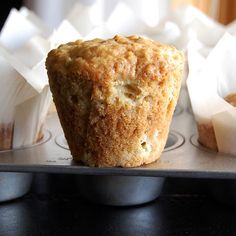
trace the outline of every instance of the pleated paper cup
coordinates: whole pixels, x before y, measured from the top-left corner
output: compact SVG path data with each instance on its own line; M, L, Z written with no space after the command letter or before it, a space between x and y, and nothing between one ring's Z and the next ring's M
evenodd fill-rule
M47 111L52 99L44 67L45 55L50 49L50 45L47 39L41 35L47 35L46 27L34 13L25 8L21 8L19 11L12 9L4 25L0 35L0 69L1 73L0 84L1 82L0 91L0 150L5 150L19 148L34 144L43 138L43 126Z
M236 76L235 78L236 70L235 64L236 58L236 37L232 36L229 34L225 34L205 59L199 52L193 51L190 48L188 52L189 74L187 81L188 88L193 110L197 124L199 136L198 140L201 144L210 149L224 153L230 154L236 156L235 138L236 136L236 108L230 103L225 100L227 96L236 93Z

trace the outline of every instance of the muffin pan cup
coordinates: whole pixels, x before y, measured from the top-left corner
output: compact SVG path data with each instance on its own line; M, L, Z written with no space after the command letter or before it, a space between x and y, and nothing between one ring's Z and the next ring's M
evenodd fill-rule
M27 193L30 189L33 177L33 173L9 172L0 172L0 202L3 202L13 200L17 198L21 197ZM38 143L22 147L16 148L13 150L4 150L0 151L0 156L2 152L6 154L7 153L22 150L24 150L28 148L33 148L38 145L40 145L46 142L50 139L51 135L49 131L45 131L43 137Z
M161 193L165 177L154 177L132 176L120 176L102 175L98 176L90 175L82 175L77 180L77 185L80 190L80 195L84 198L94 203L97 203L105 205L120 206L127 206L143 204L151 201L157 198Z
M0 170L2 175L6 174L6 178L10 174L18 176L18 172L29 173L29 177L33 172L44 173L78 174L78 185L82 191L81 195L87 198L90 196L96 196L97 202L110 205L132 205L144 203L152 200L160 194L163 182L165 177L207 178L214 179L236 179L236 158L225 154L213 152L201 147L197 142L197 133L194 118L192 114L186 87L182 87L177 107L172 122L169 135L166 146L159 160L150 164L135 168L100 168L84 166L82 163L74 162L68 149L57 115L53 114L49 115L46 123L46 127L50 136L47 140L31 147L4 152L0 152ZM2 198L3 201L9 198ZM13 188L18 189L12 184ZM80 178L84 180L81 183Z
M3 202L15 199L21 197L26 194L29 190L30 189L33 177L33 174L31 173L25 173L13 172L15 173L7 172L1 172L0 175L0 202Z

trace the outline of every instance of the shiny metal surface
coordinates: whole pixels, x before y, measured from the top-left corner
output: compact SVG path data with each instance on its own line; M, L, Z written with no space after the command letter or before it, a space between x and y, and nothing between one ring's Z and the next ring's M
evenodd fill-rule
M48 116L46 127L51 134L51 138L47 141L41 144L25 149L0 153L0 171L33 172L58 173L71 173L85 175L106 175L129 176L150 176L163 177L167 176L176 177L219 178L236 178L236 158L219 153L210 152L192 144L191 139L196 133L195 121L192 115L186 87L183 86L179 100L177 111L173 118L170 135L177 134L177 141L178 145L173 149L169 146L163 153L160 159L154 163L137 168L94 168L83 166L82 164L73 162L70 153L68 149L57 144L58 137L62 136L62 131L57 116L54 114Z
M149 202L157 198L160 194L163 186L164 178L159 177L119 176L101 176L87 175L81 176L77 179L77 185L80 190L81 196L90 201L97 203L106 205L121 206L127 206L141 204Z
M176 132L171 131L169 134L165 147L164 152L172 150L177 148L181 146L184 142L184 137L180 134ZM56 144L61 147L65 149L69 150L69 147L63 133L62 134L57 136L55 139Z
M0 173L0 202L11 200L18 198L22 196L28 192L31 186L33 175L34 174L28 173L15 173L4 172Z

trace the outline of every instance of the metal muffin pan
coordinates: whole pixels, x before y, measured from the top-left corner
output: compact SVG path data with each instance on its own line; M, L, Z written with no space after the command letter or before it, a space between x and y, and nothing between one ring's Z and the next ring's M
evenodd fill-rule
M33 173L12 172L1 172L0 175L0 202L3 202L13 200L17 198L21 197L27 193L30 189L33 178ZM23 148L16 148L14 149L15 151L19 150L23 150L28 148L32 148L36 146L48 141L51 137L51 133L49 131L45 131L43 139L41 140L36 144L24 146ZM3 153L12 152L12 150L3 150L5 151L0 151L0 153Z
M132 176L125 176L103 175L98 176L94 175L81 175L76 180L76 184L79 190L80 195L87 200L92 202L106 205L119 206L128 206L142 204L149 202L157 198L160 194L162 190L163 185L165 178L161 177Z
M159 195L165 177L209 178L236 179L236 158L223 154L210 151L202 147L197 143L197 135L195 122L192 114L187 89L183 85L172 122L170 131L166 146L160 159L153 163L136 168L94 168L85 166L80 163L73 161L62 131L57 115L53 114L49 115L46 122L46 137L44 141L36 145L30 147L4 152L0 152L0 171L7 176L8 174L17 175L21 172L28 173L38 172L43 173L62 173L83 175L78 177L78 184L84 190L82 195L87 196L94 196L97 201L104 204L119 205L128 205L144 203L153 199ZM141 188L143 194L139 193ZM119 197L114 197L119 193ZM84 179L81 183L80 179ZM131 192L136 193L132 195Z
M21 197L26 194L29 190L30 189L33 177L33 174L31 173L23 173L13 172L15 173L7 172L1 172L0 175L0 202L2 202L12 200Z
M33 172L56 173L65 173L87 175L108 175L131 176L170 177L186 177L209 178L236 178L236 158L223 154L213 152L203 148L199 144L195 146L197 132L194 118L191 112L187 89L183 86L177 106L177 111L173 118L166 147L160 159L153 163L136 168L94 168L85 166L80 163L73 161L69 150L68 150L58 118L55 113L48 116L46 124L47 133L51 135L46 141L34 146L23 149L14 150L6 152L0 152L0 171L11 172Z

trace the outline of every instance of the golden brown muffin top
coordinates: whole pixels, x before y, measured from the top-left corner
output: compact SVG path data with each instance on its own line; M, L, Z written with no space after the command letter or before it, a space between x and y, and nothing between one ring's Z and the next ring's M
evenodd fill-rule
M85 41L79 40L62 45L55 49L49 52L46 65L50 73L54 73L66 76L67 77L71 75L80 74L94 81L107 82L121 78L125 79L128 75L128 79L151 80L155 80L157 79L161 81L163 76L180 66L182 66L184 62L184 54L172 46L161 44L152 40L138 36L123 37L118 35L113 38L107 40L97 39Z

